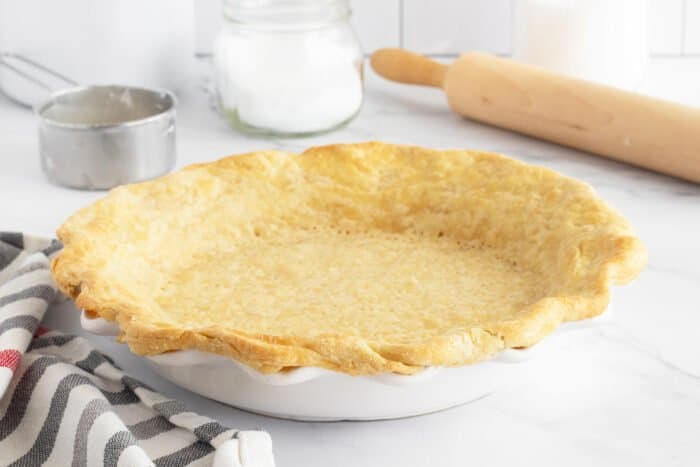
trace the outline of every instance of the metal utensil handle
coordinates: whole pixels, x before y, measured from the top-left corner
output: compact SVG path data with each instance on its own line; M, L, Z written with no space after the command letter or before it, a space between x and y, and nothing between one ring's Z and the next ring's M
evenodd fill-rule
M23 55L9 52L0 52L0 65L5 67L27 81L50 93L56 90L39 77L28 72L12 63L12 61L23 63L28 68L52 77L71 86L75 86L79 85L76 81L54 70ZM20 103L25 106L28 104ZM2 88L0 85L0 92Z
M36 77L19 68L18 68L8 61L8 59L15 60L22 62L32 67L58 79L70 85L75 86L79 85L76 81L56 71L51 69L46 66L28 58L22 55L9 52L0 52L0 65L3 65L12 71L33 83L48 91L52 91L52 88L47 84Z

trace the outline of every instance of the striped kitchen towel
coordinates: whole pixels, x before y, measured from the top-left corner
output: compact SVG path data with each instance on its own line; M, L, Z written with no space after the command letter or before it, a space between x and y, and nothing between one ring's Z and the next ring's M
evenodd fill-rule
M182 403L165 397L126 374L108 357L94 350L86 339L43 329L38 325L57 292L49 271L50 258L60 250L60 244L55 241L34 238L20 234L0 232L0 465L27 466L48 465L93 466L215 466L266 467L274 465L270 437L266 432L257 430L241 431L227 428L215 421L188 411Z

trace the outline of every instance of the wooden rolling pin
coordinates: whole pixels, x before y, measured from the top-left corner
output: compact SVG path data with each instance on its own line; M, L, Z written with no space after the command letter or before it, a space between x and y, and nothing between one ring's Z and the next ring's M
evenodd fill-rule
M594 83L559 75L539 68L482 53L472 52L463 54L450 65L444 65L417 54L400 49L380 49L371 56L371 64L374 70L383 77L398 82L439 87L445 91L449 105L456 112L473 119L597 154L695 182L700 182L700 109L693 108Z

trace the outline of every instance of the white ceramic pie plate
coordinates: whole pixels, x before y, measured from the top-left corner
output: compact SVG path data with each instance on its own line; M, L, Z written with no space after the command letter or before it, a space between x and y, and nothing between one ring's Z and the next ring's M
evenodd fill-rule
M366 420L392 419L430 413L463 404L491 394L495 390L514 383L515 369L521 370L539 353L547 350L553 340L551 336L533 348L522 350L507 350L488 361L456 368L431 367L415 375L405 376L390 374L371 376L352 376L316 367L303 367L280 374L266 375L230 358L194 350L177 351L145 358L152 368L163 377L180 386L209 398L249 411L282 418L307 421ZM91 319L82 312L81 325L87 331L98 335L117 336L118 326L101 318ZM561 325L555 334L598 327L601 320L607 320L607 313L595 319Z

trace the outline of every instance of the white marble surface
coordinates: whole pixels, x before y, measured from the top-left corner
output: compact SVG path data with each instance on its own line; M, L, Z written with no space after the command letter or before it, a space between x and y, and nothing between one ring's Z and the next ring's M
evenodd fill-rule
M292 140L259 140L232 133L208 108L202 95L184 96L180 108L178 130L178 166L209 160L227 154L272 147L295 150L322 143L378 140L441 147L464 147L498 151L585 180L632 222L651 253L648 268L635 283L615 291L613 326L604 332L583 332L569 337L561 352L542 355L535 369L517 378L518 382L472 404L430 415L394 421L339 423L302 423L272 419L242 412L202 398L175 387L151 373L139 359L106 338L90 337L98 347L110 353L123 367L167 394L185 399L194 409L236 427L263 427L271 432L279 466L332 466L383 465L412 466L516 465L569 466L700 466L700 310L700 186L694 185L467 121L449 112L439 91L405 88L381 82L369 72L365 107L358 118L344 130L316 138ZM0 97L0 228L50 235L71 212L103 195L66 189L49 185L39 170L34 116ZM68 304L50 311L47 325L78 333L77 315ZM660 70L652 78L652 92L698 104L698 96L663 87L668 71Z

